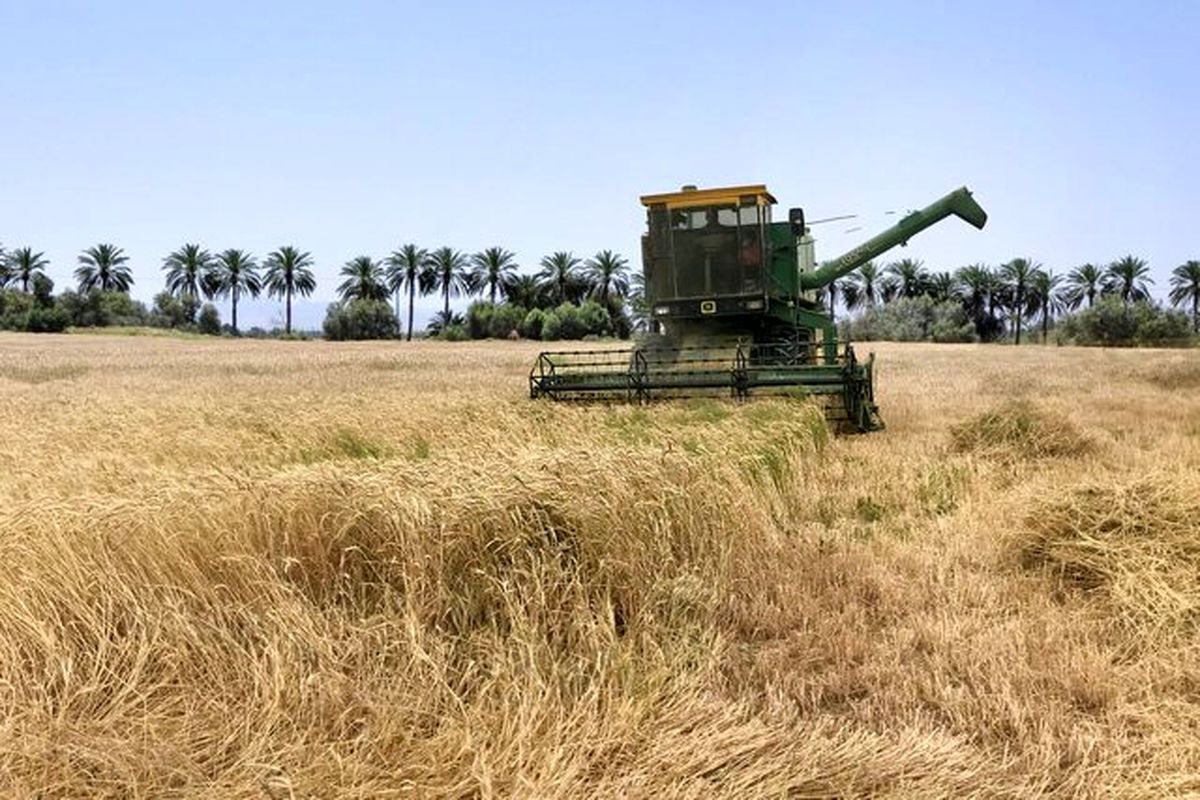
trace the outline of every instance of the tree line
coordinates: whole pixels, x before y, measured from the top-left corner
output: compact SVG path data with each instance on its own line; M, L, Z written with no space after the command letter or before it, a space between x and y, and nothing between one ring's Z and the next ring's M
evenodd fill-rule
M346 262L339 272L338 301L327 310L326 330L349 326L350 334L399 335L406 319L405 339L413 337L415 297L437 295L443 307L429 325L428 332L449 337L516 332L540 338L547 325L565 337L599 332L624 334L645 319L640 274L631 275L627 259L607 248L584 260L565 250L542 257L537 274L522 273L514 253L498 245L472 254L446 246L430 250L406 243L381 259L362 254ZM1018 344L1031 319L1040 327L1043 342L1054 319L1113 297L1128 311L1133 303L1150 303L1151 272L1146 260L1129 254L1103 266L1084 264L1060 276L1029 257L1016 258L996 267L976 263L953 271L930 271L919 260L903 259L881 267L872 261L820 293L833 315L839 301L850 311L867 317L897 301L925 298L944 309L957 307L979 341L1010 337ZM290 245L277 248L260 261L247 251L235 248L214 252L189 242L162 259L166 291L155 299L155 313L172 324L197 325L206 332L220 331L218 312L202 301L229 300L231 333L238 334L238 301L265 294L284 303L285 333L291 335L293 299L312 295L317 285L312 254ZM75 323L95 305L123 308L120 300L95 300L94 295L128 294L134 282L125 251L104 242L81 251L74 274L78 291L64 302ZM34 298L48 298L53 286L45 272L50 265L44 254L26 246L7 253L0 245L0 287ZM1193 330L1200 333L1200 261L1190 260L1171 271L1168 301L1189 311ZM452 298L483 298L486 308L474 303L466 317L451 312ZM38 304L17 300L9 305L37 312ZM52 317L51 301L45 300L42 318Z
M631 284L628 262L623 256L607 248L584 260L567 251L558 251L541 258L537 274L522 274L514 253L498 245L472 254L446 246L430 250L407 243L380 260L364 254L347 261L339 271L338 302L329 308L327 322L340 313L381 318L379 304L395 303L387 326L391 334L399 334L403 317L407 320L406 340L413 337L415 297L437 295L442 299L442 310L428 327L433 334L465 326L464 318L451 312L451 299L462 297L485 297L492 306L501 301L526 310L548 309L565 304L597 303L612 317L625 317ZM209 321L200 328L211 328L216 309L202 301L229 300L231 333L238 334L238 301L265 295L283 302L286 334L291 335L293 299L312 295L317 285L312 254L293 246L282 246L259 261L248 251L234 248L215 253L189 242L165 257L162 263L165 280L164 293L155 298L155 312L164 319L182 319L184 324L194 324L200 316ZM128 294L134 283L127 254L119 247L105 242L81 251L74 274L78 291L66 300L74 310L81 296ZM0 245L0 289L10 289L32 298L48 299L43 310L49 311L53 283L46 273L50 265L44 254L26 246L7 253ZM16 303L24 311L37 308L36 304ZM406 300L406 315L401 311L402 300Z
M1103 266L1087 263L1060 275L1029 258L1019 257L995 267L977 263L952 271L929 271L920 260L903 259L881 267L872 262L824 290L823 297L833 315L838 298L850 312L871 312L897 300L927 298L934 303L958 307L980 341L992 341L1009 335L1017 345L1030 321L1037 323L1044 342L1055 319L1071 312L1094 308L1098 301L1113 297L1127 312L1134 303L1150 304L1150 286L1154 283L1147 260L1129 254ZM1172 270L1168 300L1174 306L1189 309L1193 331L1200 332L1200 261L1190 260Z

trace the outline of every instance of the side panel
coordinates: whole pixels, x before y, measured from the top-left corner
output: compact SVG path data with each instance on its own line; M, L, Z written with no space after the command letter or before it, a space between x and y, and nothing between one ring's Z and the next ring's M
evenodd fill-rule
M781 299L794 300L798 293L798 280L796 242L788 222L770 224L767 228L770 256L767 281L768 294Z

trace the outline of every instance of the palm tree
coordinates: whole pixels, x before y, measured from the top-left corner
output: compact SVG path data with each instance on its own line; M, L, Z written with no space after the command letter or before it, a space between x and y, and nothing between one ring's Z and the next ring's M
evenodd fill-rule
M3 245L0 243L0 288L6 287L10 280L10 274L8 256Z
M994 281L993 275L988 267L982 264L973 264L959 269L956 275L956 280L963 294L963 303L969 314L973 315L977 314L982 315L987 307L988 300Z
M942 302L950 301L959 299L960 290L958 280L955 275L947 271L943 271L928 276L926 280L926 291L935 301Z
M1105 289L1119 295L1127 310L1131 302L1148 299L1149 295L1148 285L1154 282L1149 277L1149 267L1146 261L1131 255L1127 255L1110 265L1105 272Z
M636 330L650 330L657 332L657 321L653 319L646 296L645 275L641 270L633 273L630 282L630 287L628 295L632 327Z
M495 304L498 290L502 292L515 275L518 268L513 253L501 247L492 247L471 256L473 284L480 289L487 287L490 303Z
M81 293L96 290L103 292L128 292L133 281L130 269L126 265L128 258L121 248L110 244L100 244L82 251L77 260L80 265L74 272Z
M552 292L558 303L566 302L570 293L579 282L576 272L581 262L570 251L557 251L551 255L543 257L540 262L541 271L537 274L542 285Z
M845 282L832 281L824 287L816 290L816 297L818 302L823 304L828 298L829 308L829 315L831 320L835 320L837 298L840 292L844 295L842 291Z
M169 293L179 298L190 297L194 299L212 296L211 273L214 261L212 255L197 244L189 243L168 255L163 262L163 268L166 272L166 288Z
M399 295L402 290L406 291L408 296L408 322L406 340L411 342L412 334L415 296L430 258L426 250L410 243L404 245L385 259L386 269L386 280L389 291L396 296L397 322L399 327Z
M1072 309L1078 308L1086 298L1088 308L1093 307L1097 295L1103 290L1104 274L1100 268L1090 263L1086 263L1070 271L1066 278L1065 284L1067 301Z
M432 336L439 336L449 327L460 327L465 324L465 320L462 314L439 311L434 314L426 328L427 333Z
M512 279L505 290L510 303L529 309L537 307L541 300L543 291L536 277L528 274L519 274Z
M239 332L237 318L238 301L243 294L253 298L259 296L262 286L256 261L249 253L239 249L227 249L217 256L209 282L210 297L218 298L231 297L231 327L236 336Z
M8 260L9 280L20 284L22 293L29 293L29 284L38 276L44 276L49 263L42 252L34 253L30 247L24 247L13 251Z
M269 254L264 263L265 268L264 281L268 296L285 299L286 316L285 321L285 332L290 335L292 328L292 295L309 296L316 288L315 278L311 269L313 261L310 253L298 251L294 246L284 246Z
M1040 265L1027 258L1016 258L1001 266L1000 275L1010 294L1010 307L1014 311L1015 319L1014 330L1015 344L1019 345L1021 333L1023 313L1028 302L1028 288L1035 273L1040 269Z
M345 263L339 274L345 278L336 290L343 301L368 300L386 300L389 293L386 283L386 278L381 264L369 256L361 255Z
M624 257L610 250L606 249L598 252L584 263L583 277L590 287L591 292L604 307L609 308L610 295L621 297L628 295L630 289L628 263Z
M926 292L928 277L921 261L907 258L889 264L885 271L891 276L896 286L896 294L900 297L910 298L920 296Z
M975 324L976 332L981 340L988 340L994 337L1002 327L1002 323L996 314L996 309L999 304L1000 281L995 271L983 264L973 264L959 269L955 275L964 308Z
M1049 270L1037 269L1029 281L1029 304L1031 311L1041 313L1042 343L1046 344L1048 337L1048 327L1050 318L1055 314L1061 312L1064 306L1064 301L1058 289L1063 277L1055 275Z
M450 319L450 298L471 293L474 283L468 269L469 260L465 254L449 247L441 247L434 251L429 259L424 278L424 285L442 295L444 300L443 319Z
M1172 287L1169 294L1169 299L1172 305L1181 306L1190 301L1194 330L1200 334L1200 261L1190 260L1173 270L1170 282Z
M884 278L878 266L873 262L869 261L850 274L843 289L844 302L848 309L853 310L861 306L873 307L884 300Z

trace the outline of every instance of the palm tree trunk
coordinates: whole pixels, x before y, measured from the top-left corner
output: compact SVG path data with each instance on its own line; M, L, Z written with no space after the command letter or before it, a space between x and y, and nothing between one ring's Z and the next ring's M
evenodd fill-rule
M1018 301L1016 305L1015 328L1015 344L1020 345L1022 322L1021 304L1022 298L1018 294Z
M496 294L497 284L494 278L490 283L490 302L494 307L496 300Z
M292 329L292 292L290 286L286 293L286 313L285 330L286 334L290 336Z
M1200 290L1193 290L1193 312L1194 332L1200 333Z
M238 335L237 310L238 292L237 287L234 287L231 294L231 313L232 329L235 336Z
M448 327L450 316L449 302L450 298L450 284L446 283L443 287L444 301L444 308L443 325Z
M1043 308L1042 321L1042 342L1044 346L1047 342L1048 338L1048 310Z
M416 285L415 280L409 283L408 323L406 340L411 341L412 337L413 325L414 303Z

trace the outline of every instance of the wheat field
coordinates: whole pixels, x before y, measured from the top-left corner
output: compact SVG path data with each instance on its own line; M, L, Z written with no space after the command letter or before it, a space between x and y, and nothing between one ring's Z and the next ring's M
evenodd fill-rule
M867 436L830 436L820 415L799 399L685 402L644 408L570 406L526 399L535 343L346 343L0 335L0 796L53 798L614 797L1200 797L1200 356L1195 352L879 344L879 400L888 430Z

